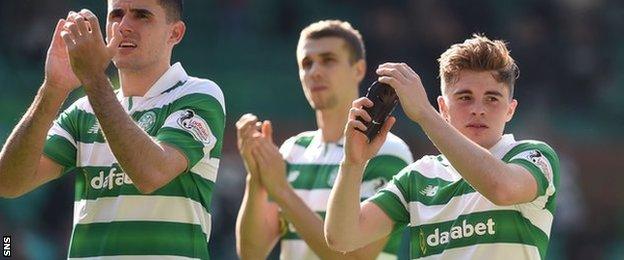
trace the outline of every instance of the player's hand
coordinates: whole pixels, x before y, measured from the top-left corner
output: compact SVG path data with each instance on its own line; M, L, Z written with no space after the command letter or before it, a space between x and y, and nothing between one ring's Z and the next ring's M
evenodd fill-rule
M260 174L260 178L263 185L267 190L269 194L274 198L279 198L282 190L289 187L289 184L286 177L286 163L281 154L278 147L274 144L272 135L273 131L270 121L264 121L261 126L262 134L260 137L255 138L259 143L253 148L252 153L258 164L258 170Z
M90 10L84 9L78 13L74 12L70 12L64 25L61 34L62 39L67 47L67 51L69 54L71 67L77 77L83 84L94 76L103 75L112 58L117 52L118 46L122 39L118 23L112 24L112 36L108 44L105 43L102 35L97 17Z
M363 165L370 159L375 156L385 141L388 133L396 120L392 115L388 117L377 136L369 143L367 136L363 133L355 129L366 131L366 127L363 123L356 119L359 116L368 122L372 120L371 116L362 107L373 107L373 102L366 97L362 97L352 102L352 107L349 112L348 121L345 130L345 152L344 163L352 165Z
M45 83L68 93L80 86L80 82L71 69L69 57L65 44L61 37L61 33L66 22L63 18L57 22L52 39L51 43L47 52L45 67Z
M257 168L257 163L253 156L251 152L253 148L259 142L253 137L259 137L263 134L257 128L258 119L255 115L251 114L245 114L238 120L236 124L237 134L237 143L238 149L247 171L251 176L252 178L256 177L259 181L259 176L256 176L258 171Z
M429 102L425 89L418 74L413 71L406 63L384 63L379 66L376 72L379 76L378 81L389 85L394 88L400 101L402 107L406 115L412 120L420 124L420 122L425 113L430 112L433 108Z

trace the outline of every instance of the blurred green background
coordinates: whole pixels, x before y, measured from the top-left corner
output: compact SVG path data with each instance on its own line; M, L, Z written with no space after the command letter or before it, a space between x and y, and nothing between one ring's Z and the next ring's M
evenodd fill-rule
M349 21L361 32L365 40L369 72L362 86L362 92L375 78L371 71L384 61L405 61L421 75L433 105L439 92L436 60L445 49L479 31L492 38L506 40L522 72L515 89L519 105L514 119L507 129L519 139L546 140L559 153L562 167L558 206L548 255L548 259L624 259L624 172L620 169L624 155L624 34L624 2L613 0L496 1L492 0L460 1L338 0L334 1L240 0L187 0L185 14L187 33L183 41L174 51L173 62L181 60L190 75L212 79L220 85L226 97L227 128L216 193L213 199L213 226L210 244L213 259L236 259L234 244L234 225L244 186L244 173L235 146L234 122L244 113L251 112L273 121L279 143L297 132L315 129L314 115L301 91L295 57L295 52L299 31L309 23L322 19L341 19ZM100 17L106 17L105 1L69 0L1 0L0 8L0 140L2 144L31 102L42 80L45 55L55 22L70 10L91 9ZM18 199L0 199L0 234L13 236L13 254L19 259L56 259L66 257L73 213L73 176L64 176ZM399 120L393 131L409 143L415 157L437 152L417 125L409 121L400 111L396 111ZM70 102L85 94L75 91Z

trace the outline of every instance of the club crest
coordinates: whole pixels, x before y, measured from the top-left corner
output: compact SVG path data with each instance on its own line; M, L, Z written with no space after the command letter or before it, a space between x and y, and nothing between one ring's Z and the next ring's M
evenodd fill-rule
M147 132L149 132L154 125L156 121L156 116L155 112L151 111L149 111L142 115L137 122L138 126L142 129Z

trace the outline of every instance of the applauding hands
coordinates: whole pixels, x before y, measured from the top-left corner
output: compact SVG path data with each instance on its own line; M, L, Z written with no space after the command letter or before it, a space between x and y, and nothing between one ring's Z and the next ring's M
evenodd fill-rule
M72 69L78 79L83 83L88 80L91 76L104 73L112 58L116 53L122 38L121 34L118 28L119 24L116 22L112 24L112 35L107 44L104 40L97 17L90 10L84 9L79 12L70 12L63 24L60 34L66 47Z
M259 181L271 196L276 197L280 191L289 186L286 176L286 163L283 158L273 140L273 129L270 121L259 122L257 116L250 114L244 114L236 124L237 129L238 145L239 151L244 161L245 166L252 180Z

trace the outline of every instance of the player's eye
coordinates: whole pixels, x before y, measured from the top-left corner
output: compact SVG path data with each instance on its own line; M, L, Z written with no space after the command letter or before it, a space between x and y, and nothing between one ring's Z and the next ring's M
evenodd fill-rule
M493 96L490 96L485 99L489 102L494 102L498 101L498 98Z
M312 65L312 62L308 60L304 60L303 62L302 60L301 67L305 69L309 69Z
M120 10L114 10L109 14L109 18L112 20L118 20L122 18L124 14L124 12Z
M471 97L469 96L460 96L459 95L458 100L463 101L467 101L471 100Z
M139 13L136 14L135 17L141 19L145 19L149 17L147 14L139 12Z
M330 63L336 61L336 59L332 57L326 57L328 58L324 58L323 61L325 63Z

